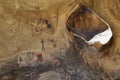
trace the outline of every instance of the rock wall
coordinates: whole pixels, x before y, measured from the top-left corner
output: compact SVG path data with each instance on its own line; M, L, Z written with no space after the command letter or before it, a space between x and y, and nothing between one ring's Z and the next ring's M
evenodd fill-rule
M111 43L110 43L106 45L101 50L101 52L105 54L97 60L96 63L100 63L98 64L107 72L118 72L120 68L120 62L119 58L120 58L119 54L120 44L119 45L120 36L119 38L120 32L120 26L119 28L120 22L120 17L119 10L120 6L119 4L120 0L86 0L23 0L25 1L19 0L0 0L0 58L3 58L11 56L16 54L21 51L34 50L38 50L41 48L40 43L39 45L41 39L43 39L47 41L49 41L49 37L50 38L56 39L59 47L55 48L51 48L52 45L48 45L51 43L47 42L46 45L47 45L46 49L46 54L60 51L60 46L64 45L64 44L68 47L69 47L68 40L69 39L66 28L65 29L66 22L70 14L81 5L84 5L89 7L92 9L110 25L112 29L113 33L113 38L111 39ZM43 20L47 19L49 23L52 27L50 29L45 27L45 29L41 29L41 23L39 23L40 18L44 19ZM63 39L63 40L60 39L64 38Z

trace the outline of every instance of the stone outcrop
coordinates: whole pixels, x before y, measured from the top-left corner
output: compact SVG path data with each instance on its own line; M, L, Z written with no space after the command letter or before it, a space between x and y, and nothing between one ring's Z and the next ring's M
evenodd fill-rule
M98 66L102 68L105 72L110 73L119 73L120 67L120 42L119 44L120 38L120 4L119 6L120 1L118 0L67 0L18 0L0 0L0 58L5 58L18 54L22 51L26 51L33 50L43 52L39 49L41 49L41 42L40 44L41 39L45 39L45 46L46 50L44 51L45 55L47 54L52 55L52 53L57 53L59 52L63 49L63 45L65 45L67 49L70 45L69 44L70 35L69 37L68 32L66 28L66 23L70 14L80 7L78 6L80 5L84 5L92 9L93 10L110 25L111 28L113 33L113 36L110 42L104 46L102 48L98 54L98 55L93 56L93 54L89 53L95 58L90 58L90 55L82 53L84 54L85 61L89 63L90 64L98 64ZM55 39L54 42L50 40ZM71 37L74 38L72 35ZM101 55L102 53L102 56L98 56Z

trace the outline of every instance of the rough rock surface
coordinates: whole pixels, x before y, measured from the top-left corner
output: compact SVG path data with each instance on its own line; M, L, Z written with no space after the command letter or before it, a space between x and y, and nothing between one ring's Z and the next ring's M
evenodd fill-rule
M31 51L41 52L45 54L46 55L51 55L54 53L58 53L62 50L64 50L65 45L67 49L70 46L69 41L69 36L68 36L66 28L65 29L66 22L69 16L73 11L79 7L78 5L84 5L89 7L92 9L110 25L112 29L113 33L113 37L110 42L110 43L104 46L98 54L105 54L101 57L98 56L100 55L93 55L91 51L88 51L84 49L83 50L81 54L84 54L83 59L88 63L93 66L97 67L99 64L99 67L109 74L114 78L119 78L120 62L120 43L119 45L120 37L120 4L119 6L120 0L69 0L20 0L0 0L0 57L1 61L0 64L5 65L6 65L4 61L7 58L8 61L12 59L13 59L14 55L18 55L33 50ZM42 51L41 46L41 40L42 38L45 42L45 51ZM91 54L92 55L88 55L87 53ZM11 77L10 75L7 76Z

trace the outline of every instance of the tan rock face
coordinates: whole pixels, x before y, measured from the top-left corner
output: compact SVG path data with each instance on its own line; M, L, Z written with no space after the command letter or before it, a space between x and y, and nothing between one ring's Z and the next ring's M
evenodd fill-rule
M116 70L116 71L120 69L120 64L119 55L120 43L119 45L120 36L119 38L120 32L120 26L119 28L120 22L120 14L119 8L120 8L119 4L119 0L113 1L115 0L99 0L101 1L93 0L74 0L76 1L70 0L23 0L25 1L19 0L0 0L0 58L3 58L11 56L16 54L22 51L32 50L36 50L41 51L41 42L40 44L41 39L44 39L46 43L45 42L46 49L45 54L51 53L58 52L61 50L61 46L64 45L69 46L68 41L69 37L67 33L67 29L65 28L67 19L73 11L79 7L78 5L81 4L89 7L95 11L96 13L110 24L111 27L113 32L113 36L112 40L110 44L105 46L106 47L101 50L107 55L100 59L98 61L101 66L104 69L108 71L112 71ZM58 47L54 48L51 42L48 42L52 39L55 39L57 46Z
M47 3L51 5L46 6L43 10L43 6L46 5L44 1L43 2L31 1L27 1L21 2L17 0L15 1L1 1L1 8L0 7L1 12L1 16L0 16L1 21L0 28L1 26L0 35L0 44L1 44L0 48L1 58L4 57L8 57L21 51L32 50L40 50L41 46L41 39L44 39L45 43L45 47L49 49L45 49L47 50L52 53L52 52L57 51L60 49L59 45L62 45L65 43L61 44L59 42L59 41L63 41L64 39L63 40L59 40L60 36L59 36L53 33L57 32L58 18L58 6L55 1L53 2ZM57 39L57 41L59 44L57 44L58 46L56 49L57 50L51 50L52 46L52 43L50 43L50 39ZM40 4L42 4L41 6L37 6L41 8L36 9L36 6ZM30 5L33 6L33 9L30 8L32 7L25 7ZM62 38L64 35L61 35ZM50 46L47 45L51 44ZM28 3L29 5L27 5ZM62 33L64 34L64 32ZM31 4L32 3L34 4ZM16 6L18 7L15 7Z

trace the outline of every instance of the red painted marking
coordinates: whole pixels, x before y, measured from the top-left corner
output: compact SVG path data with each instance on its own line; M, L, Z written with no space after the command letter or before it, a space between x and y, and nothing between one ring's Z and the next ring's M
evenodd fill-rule
M54 42L53 47L57 47L57 43L56 45Z
M35 26L34 29L36 32L39 32L39 30L37 26Z

